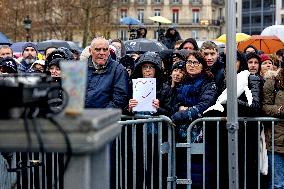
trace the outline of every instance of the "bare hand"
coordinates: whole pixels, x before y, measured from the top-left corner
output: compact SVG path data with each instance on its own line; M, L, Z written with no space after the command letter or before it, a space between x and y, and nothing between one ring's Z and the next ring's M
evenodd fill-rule
M129 110L132 110L133 107L137 106L138 102L136 99L130 99L129 101L129 105L128 106Z
M154 108L158 109L159 107L159 100L158 99L154 99L152 105Z

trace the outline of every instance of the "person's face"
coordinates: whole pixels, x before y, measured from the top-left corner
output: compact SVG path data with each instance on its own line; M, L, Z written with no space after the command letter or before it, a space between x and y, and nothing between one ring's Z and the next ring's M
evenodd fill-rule
M50 55L48 54L50 54L55 50L57 49L55 48L51 47L53 48L48 48L46 51L45 59L46 58Z
M252 58L247 61L249 72L252 74L256 74L258 72L259 68L259 63L257 58Z
M3 58L9 57L13 57L13 54L11 49L7 48L2 48L0 51L0 57Z
M112 44L116 47L120 48L121 49L122 48L121 43L117 42L112 42Z
M109 44L108 44L107 40L103 39L99 39L93 44L94 45L90 47L89 51L92 57L93 62L98 65L105 65L110 54L109 48Z
M173 64L177 63L178 62L183 60L178 56L173 56Z
M26 59L36 59L37 55L37 54L36 50L32 47L28 47L24 50L23 54L23 58Z
M250 47L246 49L245 53L247 54L251 52L255 52L255 49L251 47Z
M131 53L131 59L132 57L135 61L141 56L139 54L133 53L132 55Z
M39 64L35 64L33 67L34 70L37 70L41 72L44 72L44 66Z
M171 35L175 35L176 31L173 29L171 29L170 32Z
M202 64L200 63L199 62L193 55L190 55L188 58L187 62L186 63L186 69L187 73L191 76L195 76L200 74L203 68Z
M194 47L192 43L188 42L184 44L183 49L192 50L194 50Z
M180 83L182 80L185 74L185 73L182 69L176 68L172 71L171 78L172 78L172 82L176 83Z
M266 73L268 70L272 70L273 68L273 64L271 60L266 60L262 62L261 65L261 70L262 74Z
M236 65L236 70L238 71L240 67L240 60L237 60Z
M0 74L9 74L10 73L9 69L5 68L7 67L1 66L0 69Z
M51 77L60 77L61 70L60 69L60 68L55 65L53 65L49 68L50 74L51 72Z
M132 76L132 70L130 68L126 68L126 69L130 78L131 74Z
M218 53L216 49L202 49L202 51L201 52L205 59L207 63L207 66L210 67L214 65L217 60L218 56Z
M143 29L140 29L140 33L143 37L144 36L146 32L145 29L141 28Z
M142 72L143 78L154 78L155 76L155 69L154 65L149 63L146 63L142 65Z

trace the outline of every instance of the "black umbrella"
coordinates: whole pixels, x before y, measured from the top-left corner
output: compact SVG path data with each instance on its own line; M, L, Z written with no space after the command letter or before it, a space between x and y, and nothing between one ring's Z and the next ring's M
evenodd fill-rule
M129 40L125 42L125 46L126 50L127 53L136 52L138 52L143 53L148 51L157 52L162 52L160 51L168 49L165 45L158 41L143 39L145 38L138 38L140 39Z
M51 39L53 40L49 40L40 42L37 43L39 50L40 51L45 51L46 48L51 47L57 47L55 48L64 47L70 49L71 49L71 47L69 43L67 41L59 40Z

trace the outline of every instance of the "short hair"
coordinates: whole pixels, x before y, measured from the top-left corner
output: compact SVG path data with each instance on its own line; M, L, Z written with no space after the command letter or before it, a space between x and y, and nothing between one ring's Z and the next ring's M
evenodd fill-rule
M219 50L219 49L217 45L212 41L205 41L202 45L200 49L202 50L207 49L211 49L212 50L216 49L217 53Z
M10 49L12 53L13 56L13 49L7 45L1 45L0 47L0 51L3 49Z
M54 46L50 46L48 47L44 50L44 54L46 57L46 53L48 49L53 48L57 49L58 48Z
M110 42L106 39L103 37L95 37L91 42L90 47L93 48L95 43L100 40L104 40L108 46L109 44L110 46Z
M281 56L284 55L284 49L280 49L278 50L277 50L276 54L277 56Z

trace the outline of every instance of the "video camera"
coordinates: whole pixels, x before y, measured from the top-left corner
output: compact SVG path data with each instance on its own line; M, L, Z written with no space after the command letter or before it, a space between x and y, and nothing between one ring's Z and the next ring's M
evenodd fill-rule
M54 114L60 113L64 109L67 104L68 95L62 88L60 82L56 82L49 76L45 74L6 74L4 75L0 75L0 118L15 117L20 117L26 108L33 110L38 109L41 115ZM10 110L18 110L19 115L11 115L16 113Z

